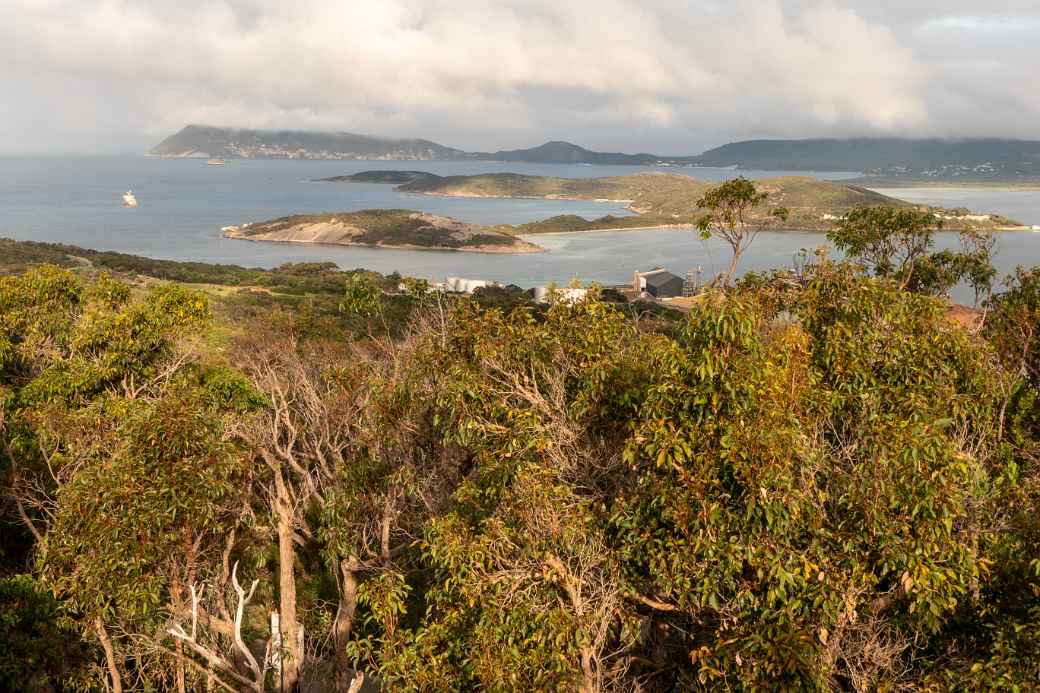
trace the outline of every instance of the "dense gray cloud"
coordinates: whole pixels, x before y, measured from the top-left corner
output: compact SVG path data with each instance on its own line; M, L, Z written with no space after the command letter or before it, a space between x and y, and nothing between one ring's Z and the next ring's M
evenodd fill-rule
M1040 59L1040 9L1035 1L995 0L984 7L969 1L735 0L303 0L5 0L0 6L0 90L0 151L139 149L188 122L255 127L338 129L394 136L426 136L463 149L526 146L558 136L599 148L691 153L733 137L880 134L1040 137L1040 97L1033 72Z

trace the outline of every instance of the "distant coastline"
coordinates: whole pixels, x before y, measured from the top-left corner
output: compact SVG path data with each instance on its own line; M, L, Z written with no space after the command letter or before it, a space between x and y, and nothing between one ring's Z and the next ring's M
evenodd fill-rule
M593 151L568 141L554 140L529 148L488 152L468 151L420 138L397 139L356 133L290 130L258 130L190 124L150 149L152 155L172 157L261 158L303 160L382 161L472 161L594 165L732 168L736 171L860 172L864 179L911 180L1011 182L1040 180L1040 141L990 138L964 139L911 138L866 138L736 141L693 155L671 155Z
M1002 190L1015 191L1028 191L1033 192L1040 191L1040 179L1018 180L993 180L971 179L954 180L944 179L909 179L890 177L861 177L852 179L843 180L842 182L858 185L868 188L887 189L914 188L934 188Z

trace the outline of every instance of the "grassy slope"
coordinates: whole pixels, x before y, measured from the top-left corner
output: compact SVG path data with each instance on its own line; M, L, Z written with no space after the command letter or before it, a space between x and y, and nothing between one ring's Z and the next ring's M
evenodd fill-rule
M632 209L643 216L634 218L605 217L591 222L569 215L517 227L515 231L529 233L607 228L625 228L663 224L692 223L704 213L695 204L713 184L680 174L647 172L627 176L583 179L530 176L510 173L463 176L417 178L400 186L398 190L438 195L596 199L629 202ZM791 215L784 228L824 230L829 226L823 215L839 216L855 206L888 205L908 208L911 204L859 186L819 180L809 177L783 177L756 181L760 190L770 193L767 202L755 211L752 220L774 228L779 224L768 215L775 206L787 207ZM950 222L948 228L957 228L957 223Z

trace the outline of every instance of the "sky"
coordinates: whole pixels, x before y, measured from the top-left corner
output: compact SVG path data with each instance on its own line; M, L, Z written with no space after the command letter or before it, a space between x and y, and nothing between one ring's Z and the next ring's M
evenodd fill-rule
M0 153L140 153L190 122L235 127L345 131L392 137L422 137L462 149L487 150L533 146L549 139L564 139L598 150L688 155L736 139L849 136L1040 137L1040 0L418 0L1 0L0 11Z

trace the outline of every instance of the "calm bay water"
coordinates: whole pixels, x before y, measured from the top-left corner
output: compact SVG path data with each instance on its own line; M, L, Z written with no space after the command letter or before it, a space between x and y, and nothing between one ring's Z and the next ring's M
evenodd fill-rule
M576 278L604 283L626 282L634 269L663 265L680 274L699 265L708 277L728 265L728 250L716 241L701 241L693 231L669 229L551 235L533 238L550 252L527 255L498 255L256 243L221 238L219 227L292 214L384 207L419 209L477 223L522 223L564 213L589 217L627 214L620 204L572 201L444 198L397 193L388 185L317 183L312 179L372 169L415 169L448 176L503 171L570 177L623 175L642 170L674 170L714 181L737 175L733 170L517 164L486 162L351 162L231 161L224 167L207 166L204 160L168 160L139 157L49 158L0 158L0 237L57 242L173 260L192 260L269 267L290 261L332 260L344 268L359 267L437 279L450 275L484 278L527 286ZM882 191L912 201L1005 214L1028 224L1040 224L1040 192L985 189L924 188ZM813 248L825 242L823 235L804 233L761 233L745 257L742 270L788 266L800 248ZM1018 265L1040 264L1040 233L1001 234L996 261L1003 275ZM119 196L128 188L134 191L142 205L136 209L122 209ZM781 172L741 171L755 178L785 175ZM941 245L956 243L956 235L943 234ZM855 175L826 173L816 177L839 179Z

